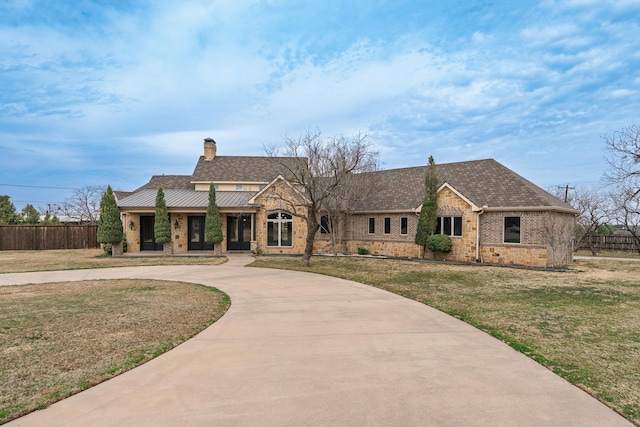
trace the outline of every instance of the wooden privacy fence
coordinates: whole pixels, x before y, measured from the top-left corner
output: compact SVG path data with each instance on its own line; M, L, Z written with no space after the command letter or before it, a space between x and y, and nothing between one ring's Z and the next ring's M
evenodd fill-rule
M0 227L0 250L41 250L64 249L84 249L99 248L100 246L97 240L97 225L61 225L53 226L31 225L4 225Z
M590 243L598 251L609 251L632 252L638 252L637 243L633 237L634 236L618 235L594 235L584 237L580 243L578 250L590 250Z

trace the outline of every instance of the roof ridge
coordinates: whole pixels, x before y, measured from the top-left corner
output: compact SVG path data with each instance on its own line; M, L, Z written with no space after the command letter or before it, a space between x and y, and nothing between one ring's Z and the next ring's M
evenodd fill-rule
M308 159L307 157L285 156L277 156L273 157L267 156L257 156L253 155L249 156L241 155L216 155L212 161L215 161L215 159L222 158L240 158L247 159L251 158L256 159ZM205 158L201 154L200 159L201 159Z
M479 159L460 161L456 161L445 163L436 163L436 167L440 166L451 165L456 165L461 164L481 162L492 161L499 164L495 159L491 158L487 158L483 159ZM399 171L413 169L424 168L428 166L428 163L423 165L409 166L396 168L382 169L374 172L395 171Z

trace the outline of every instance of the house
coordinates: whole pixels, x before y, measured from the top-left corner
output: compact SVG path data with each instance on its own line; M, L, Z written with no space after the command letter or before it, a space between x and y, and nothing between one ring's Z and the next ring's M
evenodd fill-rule
M241 156L218 156L216 142L207 137L204 143L204 153L199 159L192 175L154 175L149 182L118 200L125 228L128 248L131 252L161 250L153 235L155 200L158 187L163 188L172 228L175 253L209 250L213 247L204 241L204 225L210 184L214 184L225 237L221 246L222 252L256 250L269 254L301 254L305 248L306 222L295 214L304 214L303 203L296 203L298 212L291 212L291 205L282 202L288 198L305 198L288 176L288 166L293 167L297 159ZM540 267L564 265L572 260L571 238L577 211L542 189L492 159L437 165L438 188L438 232L452 236L453 250L446 259L461 261L527 265ZM340 251L355 253L360 248L366 248L372 254L402 257L423 257L422 248L413 242L424 193L425 166L371 172L371 176L378 184L374 193L350 215L346 215L339 229ZM315 238L314 252L329 253L333 247L325 226Z

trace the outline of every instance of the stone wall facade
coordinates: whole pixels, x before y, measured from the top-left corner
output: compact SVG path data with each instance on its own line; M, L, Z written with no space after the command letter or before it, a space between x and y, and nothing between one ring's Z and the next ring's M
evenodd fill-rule
M178 213L170 212L170 224L172 232L173 254L187 253L188 249L188 216L195 215L205 215L205 212L197 213ZM146 212L144 213L127 213L123 215L123 223L127 244L127 252L141 252L140 229L140 216L153 216L155 212ZM179 227L175 228L176 219Z
M419 218L419 212L388 213L362 214L352 215L349 222L349 236L347 240L347 247L350 252L356 253L359 247L366 248L371 254L404 257L417 257L434 258L434 254L427 250L423 254L423 248L415 244L414 240ZM447 260L463 262L474 262L476 257L476 245L477 213L473 212L471 205L449 188L445 187L438 193L438 216L445 217L462 217L462 236L451 236L453 251L445 256ZM407 234L400 234L400 228L402 218L407 218ZM369 233L369 218L374 218L376 227L374 233ZM384 233L385 218L389 218L391 227L390 233ZM442 258L442 254L438 254L438 259Z
M127 242L127 252L140 252L140 234L139 230L140 222L140 213L126 213L121 216L125 234L125 238Z
M283 182L277 182L268 190L257 198L255 202L260 206L256 215L256 234L255 249L265 254L303 254L306 242L307 230L306 220L299 216L293 215L292 242L292 246L267 246L267 225L268 215L275 212L283 212L294 213L298 215L304 215L306 212L299 197L290 186Z
M575 221L574 214L545 211L524 211L486 212L480 214L472 209L471 204L453 190L445 186L438 194L438 217L462 217L462 236L452 236L453 250L444 259L460 262L475 262L478 254L480 262L534 266L538 267L561 266L572 261L572 251L571 238ZM345 218L339 227L341 233L337 241L337 252L342 253L357 253L359 248L366 248L370 254L397 257L434 259L434 255L414 243L418 220L418 211L390 212L358 213ZM292 215L292 246L267 246L267 232L268 214L279 211L305 215L302 201L293 199L300 196L286 182L279 182L256 199L256 212L246 213L253 216L251 249L266 254L303 254L306 242L307 226L303 217ZM206 215L202 212L170 212L174 253L179 254L188 252L188 217L192 215ZM140 252L140 215L153 215L153 212L125 212L122 216L129 252ZM505 217L520 217L520 243L504 243ZM314 243L314 253L333 253L331 235L318 231ZM227 252L226 232L228 212L221 212L224 241L218 245L223 253ZM370 234L369 223L372 218L376 228ZM480 233L480 249L476 250L478 228ZM442 259L442 255L438 254L436 259ZM406 221L406 231L402 226ZM390 227L385 230L386 222ZM174 227L177 219L178 227Z
M491 263L525 265L540 267L556 267L564 265L572 261L572 255L571 238L575 221L575 215L568 213L541 211L507 211L505 212L487 212L481 215L480 225L481 261ZM504 225L505 217L520 217L520 243L504 243Z

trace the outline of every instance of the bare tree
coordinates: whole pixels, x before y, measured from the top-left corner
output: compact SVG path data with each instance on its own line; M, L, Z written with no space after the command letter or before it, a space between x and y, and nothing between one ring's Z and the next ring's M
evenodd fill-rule
M352 173L345 175L343 183L331 191L323 208L323 211L326 215L325 227L330 236L333 253L336 256L338 247L342 245L342 241L351 217L354 211L360 208L380 187L380 182L379 175L374 173L378 166L376 162L369 166L370 172Z
M72 196L63 203L60 209L62 213L70 218L75 219L82 223L97 224L100 210L100 203L102 196L106 190L106 186L90 186L88 185L74 190Z
M574 225L573 221L568 220L563 216L556 214L550 213L546 221L544 222L543 231L547 244L549 254L548 261L550 266L556 268L566 265L569 261L571 252L571 243L572 233L574 229Z
M586 243L594 256L599 252L599 248L595 247L590 236L597 234L598 229L609 222L611 218L611 204L608 196L597 190L571 187L572 191L567 193L558 186L557 190L550 191L559 198L566 198L566 202L581 213L576 217L576 225L574 229L574 243L576 248Z
M621 130L603 136L607 148L610 154L606 159L609 165L609 170L604 177L612 184L624 185L625 189L632 192L627 196L636 197L640 194L640 126L636 125L632 125Z
M612 187L612 196L616 210L616 218L634 238L636 242L636 247L640 253L640 126L632 125L602 137L610 154L606 159L609 165L609 169L605 176Z
M629 232L635 242L635 247L637 252L640 253L640 199L636 188L617 188L615 192L611 195L614 201L615 211L615 218L619 224L623 225L625 229Z
M343 203L350 193L349 185L354 183L354 175L377 170L378 162L378 153L373 151L366 135L358 134L350 138L339 136L323 139L319 130L313 131L308 130L305 134L297 138L286 138L283 155L288 157L287 161L283 160L278 149L274 146L265 148L266 154L270 157L288 172L288 180L304 197L286 197L275 191L270 197L278 197L280 202L288 205L290 214L304 219L307 227L307 233L302 261L302 266L308 267L312 256L314 239L320 227L320 215Z

